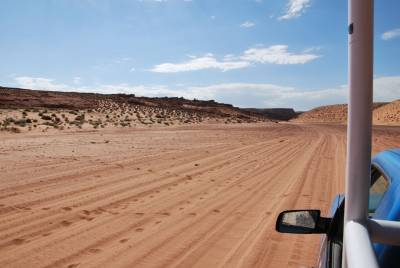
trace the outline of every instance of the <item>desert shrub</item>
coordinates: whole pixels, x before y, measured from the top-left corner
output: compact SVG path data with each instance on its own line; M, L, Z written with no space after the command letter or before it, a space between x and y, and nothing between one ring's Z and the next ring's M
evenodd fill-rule
M11 127L10 129L9 127L9 131L13 133L21 133L21 130L19 128L15 127Z
M79 115L75 117L75 121L79 121L83 122L85 118L85 114L80 114L82 115Z
M28 115L26 111L23 111L22 114L23 117L26 117Z
M52 120L51 116L46 115L42 115L41 118L41 119L46 120Z
M78 127L81 127L83 123L82 121L78 121L74 120L75 121L70 121L69 123L70 125L74 125Z
M101 119L95 120L91 120L90 118L89 122L93 127L94 128L98 128L100 124L101 125L102 124L102 120Z
M9 125L15 122L15 119L10 117L9 117L3 120L3 126L7 127Z
M47 121L41 124L47 126L53 126L51 127L57 126L58 127L56 123L52 121Z
M22 127L25 127L27 123L27 120L23 119L19 119L21 120L16 120L15 119L14 124Z
M2 131L8 131L14 133L20 133L21 131L19 128L15 127L4 127L0 129Z

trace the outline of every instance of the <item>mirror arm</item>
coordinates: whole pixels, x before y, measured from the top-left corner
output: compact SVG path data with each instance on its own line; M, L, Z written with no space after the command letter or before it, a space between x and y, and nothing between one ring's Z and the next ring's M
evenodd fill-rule
M332 218L322 217L320 217L317 223L316 229L316 233L327 233L330 227L331 221L332 223Z

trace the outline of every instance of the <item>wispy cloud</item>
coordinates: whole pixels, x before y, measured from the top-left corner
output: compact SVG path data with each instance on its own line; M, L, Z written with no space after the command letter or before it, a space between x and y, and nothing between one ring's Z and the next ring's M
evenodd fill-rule
M287 4L286 9L284 14L277 19L281 20L287 20L295 18L301 16L310 5L310 0L289 0Z
M396 29L391 30L383 33L381 37L384 40L388 40L400 37L400 28L396 28Z
M241 58L246 61L263 63L282 64L286 65L287 64L304 64L308 62L312 61L320 57L319 55L308 53L309 52L298 53L288 52L288 45L276 45L268 47L252 48L245 51L243 56Z
M51 90L64 91L68 91L72 88L71 87L65 84L60 83L56 83L53 79L38 77L20 76L15 78L16 83L20 86L24 88L42 90Z
M108 94L120 93L131 94L135 94L138 96L161 97L165 96L174 97L183 97L191 99L195 98L205 100L214 99L221 102L230 103L240 107L291 107L297 110L305 110L323 105L343 103L347 102L348 89L347 85L342 85L330 88L325 88L313 90L306 90L288 86L264 83L226 83L186 87L179 85L173 88L163 85L131 85L124 83L100 85L94 87L82 86L78 87L65 84L59 83L52 79L36 77L16 77L15 80L19 87L41 90L78 92L92 92ZM391 101L400 97L400 76L382 76L374 79L374 101Z
M247 21L243 22L240 26L242 28L250 28L255 26L255 23L251 21Z
M315 50L314 47L306 50L307 52L296 53L288 51L288 45L275 45L268 47L259 47L251 48L243 52L243 54L239 56L228 54L221 60L217 60L213 54L207 54L201 57L189 56L189 60L179 63L163 63L156 65L150 69L151 72L162 73L173 73L213 69L224 71L245 68L257 63L265 64L266 63L283 65L294 64L304 64L320 57L320 55L310 53Z
M218 69L224 71L248 67L251 63L244 61L240 61L225 60L219 61L211 54L207 54L201 57L191 57L191 59L187 61L179 63L165 63L159 64L153 67L150 71L160 73L175 73L180 72L195 71L209 69Z

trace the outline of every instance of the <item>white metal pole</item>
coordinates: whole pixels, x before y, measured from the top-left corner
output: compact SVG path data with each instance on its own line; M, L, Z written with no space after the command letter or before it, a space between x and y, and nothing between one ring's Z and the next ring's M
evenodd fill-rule
M379 268L371 242L368 231L365 225L359 223L354 221L350 221L346 223L346 227L344 230L344 235L345 251L347 255L346 261L347 263L345 265L351 268L353 267L358 268Z
M371 142L372 108L373 78L373 0L349 0L348 5L349 37L348 44L349 62L348 60L349 72L349 97L348 118L347 141L346 182L345 213L345 224L350 221L354 221L366 224L368 209L368 195L370 180Z
M348 124L347 137L347 157L346 180L346 192L345 221L353 220L362 222L367 220L368 198L370 179L371 149L372 91L373 67L373 0L349 0L349 7L349 92Z

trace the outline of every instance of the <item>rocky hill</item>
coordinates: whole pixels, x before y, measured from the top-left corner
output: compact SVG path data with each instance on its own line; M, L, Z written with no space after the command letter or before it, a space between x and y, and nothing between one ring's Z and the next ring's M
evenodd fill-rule
M331 105L318 107L313 109L309 111L304 112L297 117L298 118L293 119L293 121L300 122L319 122L334 123L338 123L345 122L347 118L347 105L345 104L340 104L336 105Z
M159 125L165 126L185 124L214 123L243 123L272 121L262 114L240 109L229 104L224 104L213 101L188 100L183 98L158 98L138 97L132 94L103 94L45 91L40 91L25 89L0 87L0 129L13 131L30 130L66 129L83 128L132 127Z
M289 108L270 108L264 109L250 108L246 108L245 110L256 113L260 114L274 120L280 120L287 121L294 118L299 114L293 110L295 109Z
M397 100L390 103L383 105L379 107L374 110L373 117L374 123L379 124L399 124L400 122L400 100Z
M337 105L330 105L318 107L308 111L301 114L296 118L291 121L298 122L326 123L346 123L347 119L347 104L339 104ZM373 124L400 124L400 100L397 100L390 103L374 103L373 108Z

